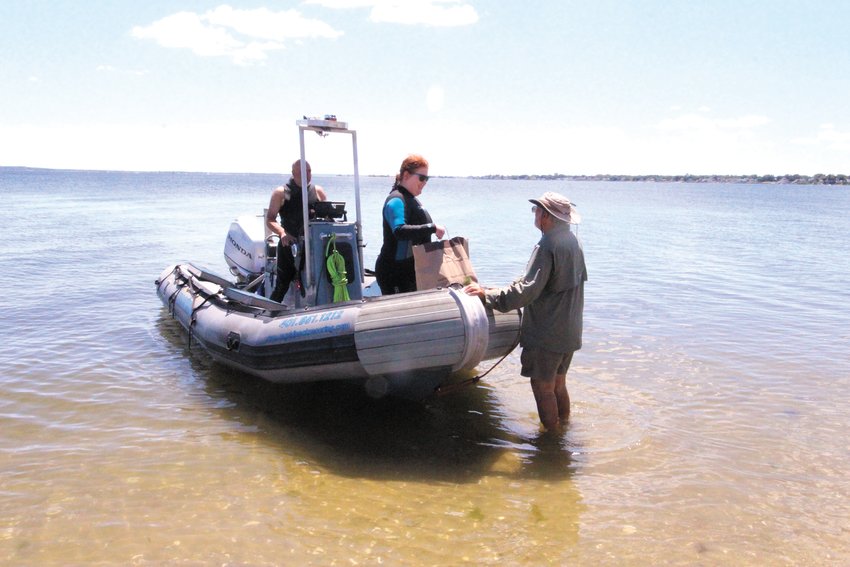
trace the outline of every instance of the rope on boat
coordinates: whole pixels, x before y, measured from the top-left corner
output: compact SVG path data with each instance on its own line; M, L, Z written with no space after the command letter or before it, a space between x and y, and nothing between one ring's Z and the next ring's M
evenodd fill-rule
M335 242L337 236L334 232L330 237L326 246L327 269L330 275L332 284L334 289L333 298L334 303L351 300L347 289L348 281L344 257L338 252ZM333 252L329 251L333 245Z
M191 341L192 329L196 323L196 312L212 299L213 295L208 295L196 308L194 305L194 300L192 310L190 316L189 330L190 340L191 345Z
M179 265L175 265L174 269L172 270L172 274L175 274L175 290L169 297L167 301L168 309L169 312L173 319L175 316L175 310L176 298L181 290L185 285L185 281L182 277L179 271ZM181 280L178 283L178 277Z
M196 313L205 305L221 293L210 293L202 287L196 284L192 286L192 282L190 279L187 283L195 293L195 297L199 296L204 298L202 302L195 306L195 302L193 297L192 304L192 309L190 314L188 330L189 340L188 348L191 348L194 327L197 321L197 317Z
M445 385L438 385L434 390L435 395L444 395L464 387L475 384L483 378L499 365L513 350L513 348L504 355L490 368L485 372L474 377L456 383Z
M490 368L484 373L457 383L445 385L438 385L434 390L435 395L443 395L469 385L473 385L477 383L499 365L519 344L519 336L518 334L510 349Z

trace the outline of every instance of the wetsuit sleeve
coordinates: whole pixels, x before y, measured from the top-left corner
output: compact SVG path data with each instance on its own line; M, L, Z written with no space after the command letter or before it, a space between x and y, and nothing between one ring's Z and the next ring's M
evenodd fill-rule
M420 225L411 225L405 224L404 211L404 204L401 198L393 198L386 203L383 213L385 218L391 229L394 236L397 240L415 240L418 238L427 238L436 231L435 225L431 223Z
M551 274L553 265L553 257L550 252L537 246L533 251L528 263L525 275L506 287L485 291L486 303L497 311L506 312L526 306L535 300L544 290Z

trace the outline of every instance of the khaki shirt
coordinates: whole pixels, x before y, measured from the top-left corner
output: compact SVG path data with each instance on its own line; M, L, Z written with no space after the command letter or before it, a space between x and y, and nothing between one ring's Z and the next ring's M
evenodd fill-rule
M540 348L555 352L567 353L580 349L582 344L584 293L584 282L588 279L583 251L580 243L567 224L558 224L543 236L533 250L527 266L525 275L506 287L486 291L486 304L499 311L505 312L524 307L521 329L520 344L525 348Z

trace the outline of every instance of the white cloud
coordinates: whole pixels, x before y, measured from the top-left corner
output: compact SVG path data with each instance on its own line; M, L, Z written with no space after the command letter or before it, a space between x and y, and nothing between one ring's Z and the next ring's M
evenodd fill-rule
M204 124L194 123L157 124L149 123L62 123L46 125L23 124L17 125L0 124L0 130L5 134L0 139L0 153L3 157L3 165L20 165L34 167L81 169L107 169L133 171L200 171L271 172L285 170L285 164L281 164L281 143L278 131L266 122L213 122ZM285 141L286 155L298 155L297 137ZM245 152L244 143L246 139L252 140L251 151Z
M682 132L673 133L648 129L636 131L590 124L580 127L505 121L498 124L471 123L429 116L411 118L349 123L359 131L360 174L386 174L394 172L405 152L418 152L429 158L434 175L467 175L549 173L580 174L713 174L794 173L809 174L846 171L850 132L824 127L809 139L811 146L778 143L756 131L751 137L711 136ZM300 150L291 120L272 124L265 121L199 123L136 123L114 124L71 123L44 125L0 123L0 153L4 164L56 168L182 171L284 172ZM329 137L334 146L308 141L308 153L322 173L351 173L351 153L348 139Z
M233 54L244 47L244 43L237 40L223 28L211 26L204 22L205 17L192 12L180 12L161 19L146 27L134 26L132 33L134 37L142 39L153 39L163 47L174 48L185 48L190 49L196 54L204 56L217 56Z
M411 25L425 25L445 27L470 25L476 23L479 18L475 8L462 0L307 0L307 4L319 5L333 9L371 8L370 15L370 20L377 23L391 23Z
M673 133L704 134L717 133L715 134L730 133L744 134L758 127L768 124L770 120L766 117L758 115L746 115L733 118L719 119L690 113L681 115L675 118L662 120L656 127L659 131Z
M153 40L163 47L181 49L189 49L197 55L209 57L228 57L237 64L248 64L265 60L269 51L284 49L286 40L312 38L334 39L343 33L335 30L331 26L319 20L304 18L297 10L271 11L265 8L242 10L223 5L202 14L191 12L179 12L163 18L147 26L135 26L130 33L136 38Z
M320 5L321 6L332 9L351 9L371 7L379 2L375 0L305 0L304 4Z
M758 171L769 172L777 167L775 143L763 131L763 127L771 123L769 117L758 115L745 115L721 118L694 113L685 113L673 118L664 119L654 126L655 133L647 133L637 140L644 159L644 168L651 163L655 172L672 170L677 173L710 174L744 174Z
M319 20L304 18L297 10L287 10L276 12L263 8L251 10L239 10L223 4L204 15L212 25L232 28L235 31L250 37L274 41L281 41L294 38L304 39L315 38L325 38L332 39L340 36L344 33L334 30L331 26Z
M797 145L811 146L815 146L830 150L842 152L850 152L850 131L843 131L837 130L833 124L822 124L817 133L813 136L794 139L792 142Z
M820 140L826 143L829 149L843 151L850 151L850 132L828 131L823 131L819 133L819 140Z
M445 98L445 93L443 88L435 85L429 88L426 95L426 105L429 111L433 113L437 113L443 109Z

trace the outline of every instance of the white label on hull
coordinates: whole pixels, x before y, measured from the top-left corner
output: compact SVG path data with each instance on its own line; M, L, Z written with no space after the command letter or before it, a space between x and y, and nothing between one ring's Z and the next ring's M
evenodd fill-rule
M351 308L289 316L277 325L286 331L269 336L267 342L274 342L300 340L353 333L358 313L358 307L349 307Z

